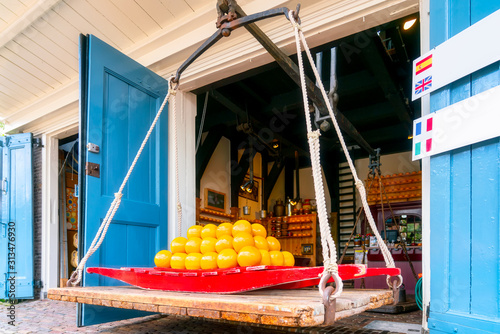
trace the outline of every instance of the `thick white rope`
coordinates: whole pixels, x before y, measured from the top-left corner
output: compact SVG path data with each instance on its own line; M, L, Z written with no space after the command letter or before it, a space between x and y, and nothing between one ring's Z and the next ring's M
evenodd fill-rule
M178 159L178 135L177 120L176 97L176 91L172 91L169 93L173 96L172 101L173 122L174 122L173 130L174 144L175 166L176 198L177 204L176 202L177 212L177 227L178 237L182 236L182 208L180 200L179 172Z
M289 16L291 22L294 27L294 32L296 37L297 49L297 53L299 61L299 66L303 67L301 51L298 40L299 36L307 56L310 63L316 79L318 87L319 87L328 110L340 142L342 147L355 182L356 188L358 189L364 210L371 228L374 233L384 258L387 268L395 268L395 264L390 252L379 233L369 207L366 196L366 192L363 181L360 180L358 176L352 160L350 157L346 144L335 116L332 108L329 102L328 97L323 85L319 74L313 60L311 53L304 35L300 26L295 20L292 12ZM306 96L304 100L306 115L306 120L308 124L308 132L310 124L307 105L308 102ZM305 79L301 79L303 94L306 92L305 85ZM402 283L402 278L399 274L399 287ZM331 239L331 235L328 226L328 234ZM322 245L324 248L323 241L323 234L322 236ZM303 70L301 67L301 75L302 75ZM321 235L324 232L321 228ZM320 220L320 229L321 227L321 218ZM390 285L388 280L388 285Z
M324 275L328 273L336 278L337 285L332 297L337 298L342 292L343 288L343 284L338 273L336 247L332 237L328 220L321 167L320 162L320 145L319 138L320 134L319 130L313 131L309 113L308 102L304 70L301 47L299 35L299 26L295 21L292 11L289 16L294 27L301 84L308 139L312 168L316 200L317 204L321 240L324 265ZM323 295L322 287L320 287L320 294Z
M113 218L120 205L123 194L123 190L143 150L146 145L165 106L170 96L175 94L176 91L170 89L171 82L169 82L169 91L158 111L130 167L118 191L114 195L115 197L101 225L85 255L80 262L69 280L68 280L67 285L71 284L75 286L81 282L83 269L88 259L100 246L104 240L106 233Z

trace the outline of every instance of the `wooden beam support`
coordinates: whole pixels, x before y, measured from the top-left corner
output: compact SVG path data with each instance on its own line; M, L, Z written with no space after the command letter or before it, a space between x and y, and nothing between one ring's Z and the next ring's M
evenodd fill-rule
M266 138L269 139L268 145L274 139L278 139L283 145L290 146L299 151L301 155L309 156L309 152L306 151L299 146L283 136L279 134L277 130L278 128L270 120L270 124L267 126L255 117L248 115L248 118L250 122L255 129L257 136L261 131L267 135L272 134L274 138ZM241 108L221 93L213 89L210 93L211 97L243 119L247 119L247 113ZM284 121L289 121L284 115ZM286 127L286 124L283 125L283 131ZM258 141L256 144L260 144Z
M399 119L402 122L409 134L412 132L412 127L413 121L410 115L411 111L410 108L405 101L400 89L393 79L387 66L382 57L382 53L385 54L385 53L381 46L375 45L376 41L373 37L369 44L361 50L365 62L367 66L374 74L387 99L391 104Z
M266 204L276 183L285 165L284 161L276 161L264 181L263 194Z
M196 196L200 199L200 190L201 179L216 148L219 142L223 135L224 131L224 127L218 126L220 127L215 127L210 130L202 145L199 148L196 154Z
M285 167L285 207L286 205L286 198L288 198L293 199L294 193L294 169L295 163L293 158L286 158L284 163Z
M257 153L255 149L246 148L242 156L238 162L238 147L231 142L231 207L238 207L238 198L239 188L242 184L247 171L249 170L250 162L250 150L252 155L252 159L254 158L256 153Z
M298 67L284 52L280 50L260 28L254 23L244 26L259 42L270 54L297 85L301 86L300 76ZM362 147L370 153L374 155L374 152L370 145L366 142L349 120L343 116L340 112L334 111L335 115L340 127L344 132L358 143ZM308 92L308 96L319 109L322 114L328 114L327 108L325 102L322 97L320 90L307 76L306 79L306 87ZM246 14L240 6L237 6L236 12L241 16L246 16Z

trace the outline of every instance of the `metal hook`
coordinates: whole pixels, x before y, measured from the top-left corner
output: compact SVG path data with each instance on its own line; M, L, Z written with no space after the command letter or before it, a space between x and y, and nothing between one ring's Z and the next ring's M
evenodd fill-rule
M324 323L327 325L332 325L335 321L336 302L336 298L330 301L330 297L336 293L341 289L342 283L340 279L339 275L333 275L329 272L325 272L322 276L319 285L318 285L320 293L322 297L325 308L325 318ZM334 277L333 278L335 283L335 289L331 286L326 286L330 278Z

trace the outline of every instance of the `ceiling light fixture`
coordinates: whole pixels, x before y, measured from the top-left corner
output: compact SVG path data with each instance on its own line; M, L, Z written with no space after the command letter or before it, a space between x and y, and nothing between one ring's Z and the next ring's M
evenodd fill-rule
M409 20L408 20L404 23L403 28L404 30L408 30L415 24L416 20L416 18L414 18Z

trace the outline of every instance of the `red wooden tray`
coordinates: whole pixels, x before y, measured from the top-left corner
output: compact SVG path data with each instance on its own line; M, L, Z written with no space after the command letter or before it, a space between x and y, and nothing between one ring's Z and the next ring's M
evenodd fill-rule
M282 289L293 289L311 286L319 284L319 276L323 271L324 267L287 267L265 266L254 266L252 267L239 267L227 269L207 270L187 270L164 268L109 268L93 267L87 268L87 273L94 273L113 278L138 287L146 289L185 292L217 293L229 294L265 288ZM382 275L398 276L401 272L399 268L368 268L364 265L339 265L339 273L342 280Z

